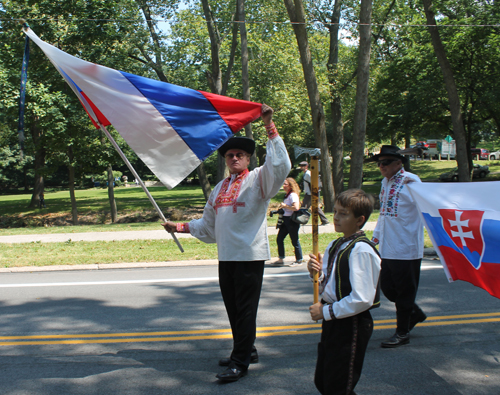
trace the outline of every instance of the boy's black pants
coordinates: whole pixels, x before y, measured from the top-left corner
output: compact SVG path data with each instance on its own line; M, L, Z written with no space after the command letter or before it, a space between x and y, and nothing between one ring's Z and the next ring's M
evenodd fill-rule
M368 343L373 331L373 320L369 311L366 311L354 316L346 318L328 321L323 321L322 328L321 340L318 346L318 355L315 374L315 384L320 393L324 395L344 395L354 394L353 390L359 380L361 373L365 354Z

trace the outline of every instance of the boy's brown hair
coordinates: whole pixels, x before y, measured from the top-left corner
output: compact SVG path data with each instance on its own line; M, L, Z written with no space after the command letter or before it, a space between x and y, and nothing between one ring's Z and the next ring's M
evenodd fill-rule
M368 220L370 216L373 211L374 205L374 198L361 189L349 189L344 191L337 196L336 200L342 207L347 208L352 211L355 218L360 218L358 217L365 216L365 222L361 225L361 229Z

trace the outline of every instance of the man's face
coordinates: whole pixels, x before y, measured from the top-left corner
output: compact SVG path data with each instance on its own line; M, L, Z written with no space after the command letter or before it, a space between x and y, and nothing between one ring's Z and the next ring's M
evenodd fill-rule
M306 172L308 168L308 165L299 165L300 168L302 172Z
M250 163L250 155L246 152L240 149L231 149L226 152L225 157L227 167L228 166L230 174L235 174L239 173L244 170L247 169Z
M392 178L402 167L402 162L401 160L391 156L382 156L378 158L377 163L378 166L382 175L383 176L388 179Z

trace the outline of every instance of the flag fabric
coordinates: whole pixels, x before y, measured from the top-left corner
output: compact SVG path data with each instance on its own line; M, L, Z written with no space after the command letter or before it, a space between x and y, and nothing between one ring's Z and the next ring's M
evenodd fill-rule
M234 134L261 115L261 104L195 90L127 73L82 60L66 53L43 41L28 27L25 32L28 37L39 46L76 94L95 126L112 124L127 143L167 188L172 188L193 171L196 167Z
M498 192L500 188L500 182L490 182L458 183L441 184L433 183L413 183L408 186L411 194L416 202L423 217L424 223L434 246L441 260L449 281L462 280L484 289L495 297L500 298L500 207L498 203Z

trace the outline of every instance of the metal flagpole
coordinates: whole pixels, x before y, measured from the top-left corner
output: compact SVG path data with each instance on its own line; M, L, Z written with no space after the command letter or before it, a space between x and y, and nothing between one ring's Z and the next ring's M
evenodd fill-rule
M99 121L99 128L103 131L126 164L129 169L137 180L148 197L150 201L156 210L161 219L165 222L167 221L163 213L141 179L135 170L132 165L126 157L121 149L111 135L103 125ZM177 238L173 232L169 232L179 248L182 253L184 250Z

